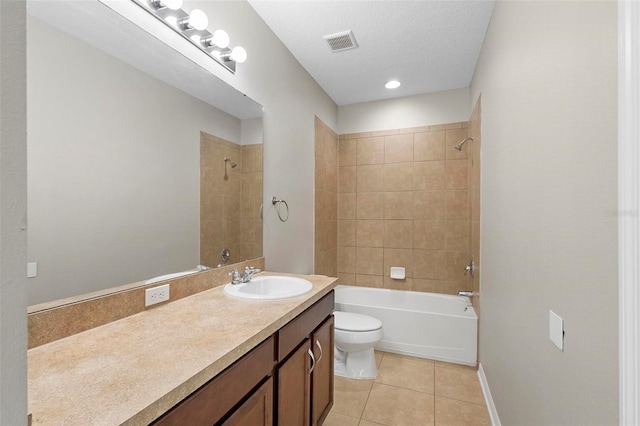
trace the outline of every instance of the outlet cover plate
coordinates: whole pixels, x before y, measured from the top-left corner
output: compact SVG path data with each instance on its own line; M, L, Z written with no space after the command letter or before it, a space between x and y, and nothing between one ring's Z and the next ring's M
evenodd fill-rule
M149 306L169 300L170 294L170 287L169 283L164 285L151 288L145 290L145 307Z

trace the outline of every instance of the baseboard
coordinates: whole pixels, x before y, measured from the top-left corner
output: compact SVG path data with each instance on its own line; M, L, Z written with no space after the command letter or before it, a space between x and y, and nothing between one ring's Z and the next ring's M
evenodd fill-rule
M477 372L480 383L485 400L489 413L491 420L492 426L501 426L500 420L493 400L483 368L481 363L479 363L478 372Z

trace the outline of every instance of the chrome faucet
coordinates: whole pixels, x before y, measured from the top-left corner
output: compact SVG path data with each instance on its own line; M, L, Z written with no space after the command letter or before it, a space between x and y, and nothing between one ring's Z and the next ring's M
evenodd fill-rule
M235 269L233 271L229 272L229 276L231 276L232 280L231 284L235 285L237 284L246 283L250 281L253 275L254 275L262 271L257 268L250 266L246 266L244 273L241 277L239 270Z

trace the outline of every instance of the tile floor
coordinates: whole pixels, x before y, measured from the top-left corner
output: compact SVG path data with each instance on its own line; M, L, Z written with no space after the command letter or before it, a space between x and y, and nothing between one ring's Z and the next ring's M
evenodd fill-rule
M491 424L475 368L388 353L376 352L376 360L378 364L378 377L374 380L360 380L335 377L334 398L334 405L323 426L430 426L490 426Z

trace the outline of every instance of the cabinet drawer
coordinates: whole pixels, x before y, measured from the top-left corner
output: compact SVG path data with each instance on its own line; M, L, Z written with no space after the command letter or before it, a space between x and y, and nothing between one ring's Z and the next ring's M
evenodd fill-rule
M192 426L203 425L211 425L218 421L249 393L265 377L272 373L274 365L274 338L270 337L246 355L192 394L153 424L165 426L172 425L188 425Z
M318 327L334 310L334 292L333 290L305 311L285 325L278 333L278 347L277 358L279 362L281 361Z

